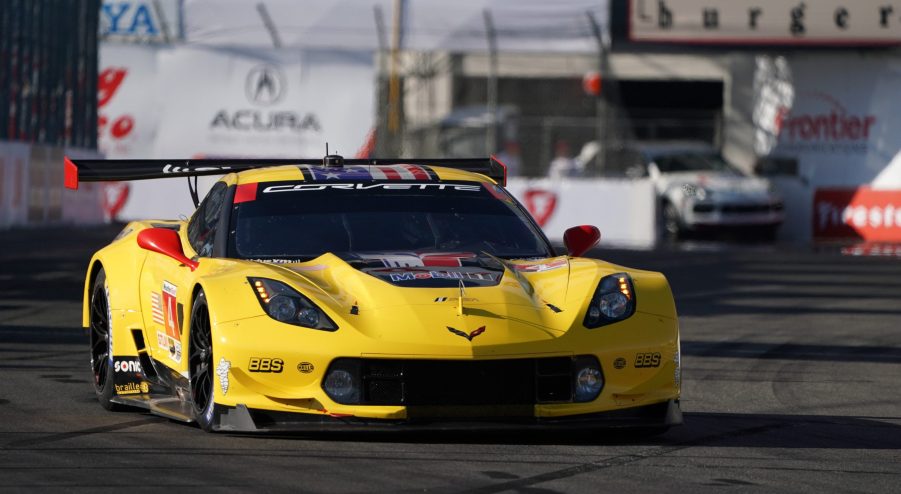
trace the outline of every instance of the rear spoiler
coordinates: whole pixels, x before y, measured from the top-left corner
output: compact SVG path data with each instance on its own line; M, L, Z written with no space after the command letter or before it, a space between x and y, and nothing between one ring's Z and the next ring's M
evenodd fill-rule
M339 166L348 165L385 165L406 164L439 166L483 174L489 177L502 185L506 185L506 166L493 156L487 158L447 159L345 159L335 155L330 155L323 159L192 159L170 160L117 160L71 159L65 156L65 188L78 189L79 182L121 181L217 175L258 168L282 165Z

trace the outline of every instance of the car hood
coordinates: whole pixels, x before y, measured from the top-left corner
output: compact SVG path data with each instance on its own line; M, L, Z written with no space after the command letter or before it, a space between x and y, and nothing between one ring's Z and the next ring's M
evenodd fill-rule
M212 259L198 269L209 270L204 274L208 299L216 306L214 317L217 324L257 319L262 323L280 324L264 314L249 285L248 277L263 277L284 282L305 295L326 312L339 328L328 341L340 341L376 352L383 348L391 354L444 355L457 354L461 356L539 353L550 351L547 343L555 341L560 345L556 351L571 352L568 335L577 337L584 329L580 323L602 276L626 271L632 278L638 305L636 311L660 318L676 318L676 312L670 288L664 276L659 273L632 269L593 259L562 256L542 259L482 262L481 270L492 275L490 281L480 285L465 280L462 292L458 273L471 272L464 266L437 266L434 270L443 272L429 279L452 280L444 286L416 286L411 279L386 280L383 273L366 272L367 266L331 253L327 253L307 262L269 262L254 260ZM392 274L422 273L423 266L393 267ZM247 296L235 297L244 290ZM217 303L228 299L232 303Z
M336 255L328 253L308 262L272 266L284 280L328 310L341 329L353 329L373 339L413 345L435 345L435 335L485 333L480 342L501 341L505 344L553 339L562 335L572 326L587 299L594 293L601 271L614 272L612 267L594 260L564 257L525 261L496 261L481 267L465 266L395 266L378 269L356 266ZM472 346L466 337L458 338L451 337L449 341L470 351ZM423 286L422 282L432 282L435 286Z
M682 187L686 184L701 187L710 192L714 193L721 198L736 197L734 198L751 197L765 198L772 195L769 181L763 178L746 176L735 173L708 171L700 171L696 172L663 173L658 181L658 190L662 192Z

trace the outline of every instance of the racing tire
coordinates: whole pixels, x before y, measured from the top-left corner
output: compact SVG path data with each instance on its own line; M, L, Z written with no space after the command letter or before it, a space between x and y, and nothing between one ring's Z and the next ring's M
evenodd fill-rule
M107 410L116 410L122 408L110 400L116 395L112 351L111 319L108 293L104 268L100 268L94 281L91 290L89 320L89 333L91 357L91 367L95 394L101 406Z
M190 384L194 418L200 428L207 432L211 432L215 424L214 380L215 374L211 329L208 306L204 292L200 290L193 303L190 318L190 343L189 358Z

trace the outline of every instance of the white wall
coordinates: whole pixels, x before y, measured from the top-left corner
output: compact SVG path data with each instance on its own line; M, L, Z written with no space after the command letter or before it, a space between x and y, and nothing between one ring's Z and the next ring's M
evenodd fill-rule
M597 226L601 232L601 243L606 244L642 248L652 247L656 237L656 201L653 186L649 180L579 179L535 179L511 178L506 188L529 210L551 240L561 241L566 229L575 225L589 224Z

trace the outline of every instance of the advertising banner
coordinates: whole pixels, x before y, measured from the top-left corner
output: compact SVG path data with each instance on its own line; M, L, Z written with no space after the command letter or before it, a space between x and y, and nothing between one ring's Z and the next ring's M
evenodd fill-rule
M865 56L857 55L806 54L779 58L758 57L754 85L755 96L753 118L756 129L755 149L759 155L782 156L798 160L798 174L815 187L853 187L873 181L901 149L901 101L896 96L897 88L901 86L901 67L892 59L881 55Z
M322 157L327 141L332 151L352 156L363 144L374 123L375 72L371 53L313 50L240 49L181 46L166 48L105 43L102 47L99 101L100 105L100 148L109 159L261 157ZM184 181L167 179L103 185L106 216L123 220L142 218L173 218L190 215L194 209ZM199 181L201 198L216 179L206 176Z
M875 242L901 242L901 189L891 190L875 190L867 187L857 188L838 188L818 189L814 195L813 236L818 239L841 240L861 240Z
M901 45L901 22L896 11L900 7L884 0L822 0L810 1L758 0L734 0L715 2L707 0L629 0L629 33L631 41L665 43L687 43L721 45L737 44L858 46L863 45Z
M120 41L145 43L150 42L170 42L181 38L181 6L182 0L103 0L100 15L100 34L103 39Z
M260 49L240 49L182 47L159 53L159 86L166 89L160 100L160 123L155 145L157 157L223 156L234 157L318 157L323 155L327 140L333 149L350 155L362 145L374 119L374 71L372 54L356 52L336 52Z
M109 159L148 157L152 153L158 122L159 95L157 89L157 48L146 46L104 43L100 47L100 68L98 86L98 148Z

